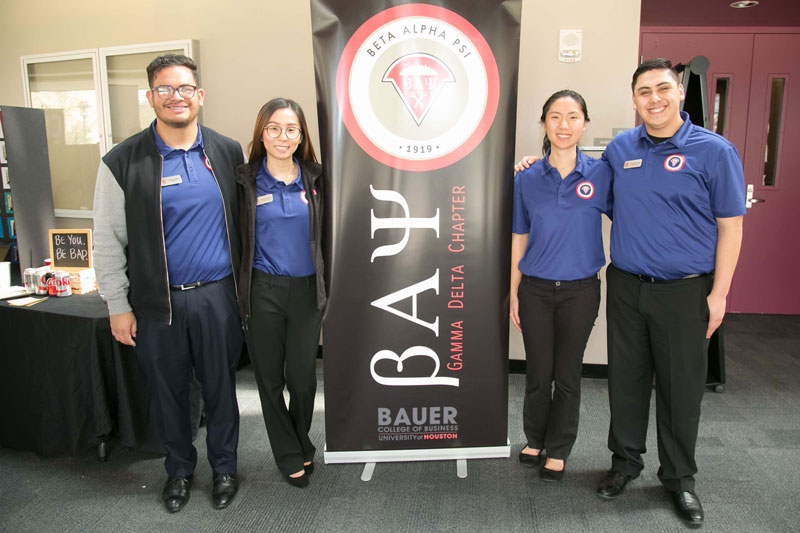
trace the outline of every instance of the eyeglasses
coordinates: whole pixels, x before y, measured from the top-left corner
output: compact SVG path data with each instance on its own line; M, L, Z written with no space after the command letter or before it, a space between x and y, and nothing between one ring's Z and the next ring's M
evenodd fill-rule
M275 125L269 125L264 128L267 132L267 136L271 138L277 138L281 136L281 134L285 132L286 136L289 140L294 140L298 138L301 133L301 129L297 126L289 126L285 128Z
M177 91L180 96L185 99L189 99L193 97L198 89L198 87L191 85L182 85L176 88L168 85L161 85L153 88L152 92L158 95L162 99L170 99L176 91Z

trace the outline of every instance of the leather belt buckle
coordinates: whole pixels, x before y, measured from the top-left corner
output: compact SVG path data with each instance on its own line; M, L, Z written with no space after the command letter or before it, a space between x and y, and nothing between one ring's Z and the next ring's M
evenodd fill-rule
M203 285L205 283L203 282L192 282L194 283L175 285L171 285L171 288L175 290L179 290L184 291L194 289L199 287Z

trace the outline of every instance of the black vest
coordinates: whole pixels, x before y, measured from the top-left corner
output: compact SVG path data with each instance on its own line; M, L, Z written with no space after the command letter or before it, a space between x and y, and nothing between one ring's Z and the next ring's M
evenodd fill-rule
M114 176L124 193L128 245L126 250L128 278L130 282L129 301L135 313L165 323L171 323L171 307L161 207L162 159L157 149L152 128L148 127L141 132L125 140L103 157L103 161ZM239 143L208 128L200 126L204 145L204 153L208 157L223 198L232 268L235 278L239 273L240 244L236 223L238 212L235 186L234 169L245 161Z

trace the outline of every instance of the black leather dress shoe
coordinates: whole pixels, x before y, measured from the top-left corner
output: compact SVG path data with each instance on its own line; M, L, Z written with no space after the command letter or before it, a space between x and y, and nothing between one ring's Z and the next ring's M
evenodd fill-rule
M537 455L526 454L521 451L519 454L519 461L522 465L530 467L538 466L541 462L542 456L542 451Z
M676 513L688 526L696 528L702 526L704 519L704 512L700 500L693 492L687 491L674 492L672 496Z
M548 482L557 482L562 480L565 472L566 465L566 461L564 461L564 467L560 470L553 470L549 469L544 465L539 472L540 477L543 481Z
M189 500L193 476L187 476L185 477L168 477L162 493L165 506L168 512L173 513L180 511Z
M308 477L312 475L314 471L314 463L313 461L309 464L304 466L305 473Z
M236 474L221 474L215 473L213 476L212 499L216 509L224 509L232 502L238 491L238 480Z
M302 475L297 477L285 476L285 478L289 484L295 487L302 488L306 488L309 484L309 477L306 471Z
M609 470L602 479L599 484L596 492L598 496L608 499L612 499L618 497L624 490L627 484L633 477L613 470Z

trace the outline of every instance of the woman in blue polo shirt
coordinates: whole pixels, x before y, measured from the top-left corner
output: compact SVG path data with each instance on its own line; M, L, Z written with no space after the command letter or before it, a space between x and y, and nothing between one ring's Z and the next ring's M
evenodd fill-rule
M305 488L313 471L315 448L308 436L313 414L316 386L316 357L320 338L321 312L326 302L323 257L321 248L323 191L322 168L317 162L302 109L293 100L277 98L266 103L258 113L247 163L237 168L236 176L239 206L238 220L242 244L242 258L238 294L248 348L258 387L264 419L274 458L281 473L291 485ZM285 386L290 396L288 409L283 394Z
M600 299L600 284L598 272L605 264L602 236L601 213L611 213L611 171L605 162L585 156L577 146L589 120L586 104L581 95L573 91L563 90L552 95L544 104L540 121L545 128L544 158L515 176L514 192L510 313L513 324L522 333L526 353L527 369L523 422L527 443L519 455L520 462L528 467L543 464L539 475L546 481L559 481L563 476L566 462L576 439L579 415L581 370L583 353L598 311Z

